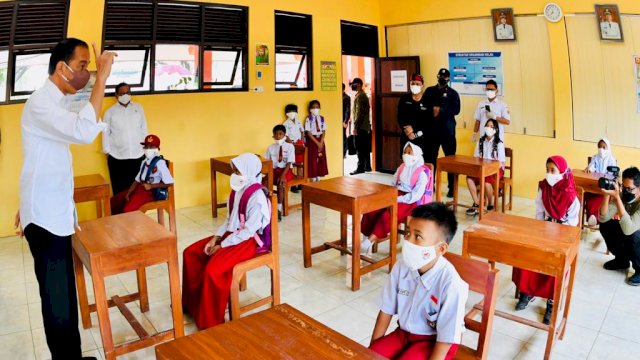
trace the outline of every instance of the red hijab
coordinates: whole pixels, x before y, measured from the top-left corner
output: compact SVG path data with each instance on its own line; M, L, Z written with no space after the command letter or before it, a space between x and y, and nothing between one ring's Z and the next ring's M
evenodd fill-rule
M542 200L545 208L551 217L557 220L564 218L569 208L577 196L574 179L570 168L569 170L566 160L560 156L553 156L547 159L547 163L552 162L557 166L561 174L563 174L563 178L553 186L550 186L546 179L539 182L539 188L542 193Z

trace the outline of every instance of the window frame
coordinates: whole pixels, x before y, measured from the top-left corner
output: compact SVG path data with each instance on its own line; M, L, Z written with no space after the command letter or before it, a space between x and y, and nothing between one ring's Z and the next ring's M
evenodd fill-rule
M206 51L230 51L228 52L236 51L236 57L234 63L234 68L231 77L230 81L226 82L210 82L204 81L204 74L201 78L201 85L204 89L204 86L225 86L229 85L232 86L238 69L239 62L241 57L243 58L243 69L246 68L246 61L245 59L246 51L239 47L230 47L226 48L218 46L207 46L202 51L202 56L203 58ZM204 64L204 61L201 61L201 64ZM246 70L241 72L246 73ZM243 85L245 82L243 78ZM213 89L205 89L208 90L213 90ZM224 90L230 90L229 88ZM214 89L217 90L221 89Z
M109 47L108 50L113 51L137 51L144 50L145 52L140 83L132 84L128 84L133 91L133 87L143 87L144 85L147 68L150 60L151 47L143 45L126 46L122 45L124 46ZM114 89L118 86L117 85L107 85L105 89ZM150 82L151 80L152 74L150 70ZM149 65L149 71L151 68Z
M278 54L297 55L302 55L296 74L296 76L292 82L281 82L275 81L275 85L296 85L301 73L305 60L307 61L307 74L309 71L308 58L306 52L298 51L300 52L288 51L279 51L281 52L276 52L275 56ZM294 90L307 90L309 87L309 81L307 81L307 88L288 88L290 89L282 88L278 89L279 91ZM275 63L275 57L274 58L274 65Z
M287 45L278 45L275 39L274 41L274 57L273 61L274 65L274 87L275 91L314 91L313 80L313 16L309 14L305 14L278 10L274 10L274 30L275 30L278 14L307 18L310 23L308 47L298 47ZM287 82L278 82L275 80L277 77L277 67L276 58L278 53L282 54L303 55L303 57L301 61L293 83ZM299 78L305 59L307 62L307 84L306 88L299 88L295 87L291 88L278 88L277 85L282 84L296 85Z
M11 81L10 97L19 96L31 95L34 91L15 91L16 72L15 70L17 62L17 57L19 56L44 54L51 53L51 49L38 48L38 49L15 50L12 54L10 51L9 56L13 58L9 61L13 61L14 69L9 75L7 81ZM15 99L12 101L26 101L26 99Z

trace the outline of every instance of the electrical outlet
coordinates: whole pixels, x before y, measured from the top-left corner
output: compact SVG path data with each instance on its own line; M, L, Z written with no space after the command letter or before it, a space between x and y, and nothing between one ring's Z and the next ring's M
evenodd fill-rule
M259 93L263 93L264 91L264 87L262 86L255 86L253 89L254 92Z

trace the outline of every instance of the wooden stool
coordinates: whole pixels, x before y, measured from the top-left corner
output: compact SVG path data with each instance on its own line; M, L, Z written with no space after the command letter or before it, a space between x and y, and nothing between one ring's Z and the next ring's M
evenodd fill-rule
M74 202L79 203L92 201L96 201L96 213L98 218L111 215L110 200L110 192L109 183L100 174L94 174L88 175L74 177Z
M158 223L164 226L164 211L167 212L169 219L169 228L172 233L177 236L175 205L174 184L168 185L168 197L164 200L157 200L146 203L140 207L140 211L144 213L154 209L157 211L157 215ZM168 160L166 160L167 165L171 175L174 176L173 163Z
M289 192L292 186L298 186L309 182L308 173L308 148L304 146L300 145L295 145L295 155L303 155L303 163L294 163L294 168L296 169L296 173L294 179L287 182L283 191L283 216L287 216L291 210L298 209L302 207L301 203L299 204L289 205Z
M184 336L176 236L140 212L136 211L81 223L81 229L73 235L74 263L82 324L85 329L91 327L90 312L97 312L101 336L106 359L113 360L118 356L176 338ZM148 311L148 301L146 279L143 268L162 263L167 263L170 281L170 291L174 329L150 335L146 331L126 306L127 302L139 300L142 311ZM105 286L105 277L129 271L138 269L138 292L121 297L116 295L107 301ZM108 308L113 306L117 307L141 339L114 346ZM95 302L89 306L83 268L83 264L92 276Z

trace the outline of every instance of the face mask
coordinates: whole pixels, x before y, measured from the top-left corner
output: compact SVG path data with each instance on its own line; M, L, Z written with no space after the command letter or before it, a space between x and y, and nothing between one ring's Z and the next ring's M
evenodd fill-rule
M495 135L496 131L494 128L489 127L485 127L485 134L489 137L493 137Z
M403 240L402 251L402 257L405 264L414 270L417 270L423 267L432 261L436 258L436 250L435 246L427 246L427 247L416 245L406 240Z
M494 99L496 96L496 91L494 90L487 90L486 93L488 99Z
M276 143L281 146L282 145L284 144L286 139L284 138L280 139L278 139L277 138Z
M625 203L629 204L633 202L634 201L636 197L633 193L626 190L623 190L622 193L621 200Z
M357 85L353 84L355 85L351 85L351 89L354 91L357 91Z
M407 166L411 166L415 164L417 160L417 157L413 155L409 154L403 154L402 157L403 161Z
M320 113L320 109L318 108L314 108L310 110L311 114L315 116L318 116Z
M446 79L442 78L438 78L438 83L440 86L444 86L448 84L448 81Z
M152 160L155 156L156 157L159 151L159 149L154 148L152 149L144 149L144 154L145 156L148 160Z
M547 173L546 175L546 179L547 183L551 186L553 186L561 180L562 180L563 176L562 174L553 174Z
M415 95L419 94L422 90L422 86L416 85L411 85L410 87L411 93Z
M64 64L74 75L72 80L67 79L64 75L61 75L64 80L68 82L71 86L77 90L83 89L89 81L90 75L89 71L85 69L77 72L72 69L68 64L64 63Z
M118 102L119 102L124 105L128 105L130 103L131 99L131 95L127 94L124 94L118 97Z
M293 120L297 114L296 112L289 112L287 113L286 114L287 118L291 120Z
M236 192L241 190L244 186L246 182L246 180L245 176L238 175L234 173L230 176L230 186L232 190L236 191Z
M604 157L608 155L608 149L599 148L598 150L600 157Z

